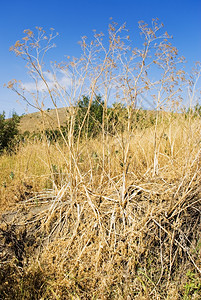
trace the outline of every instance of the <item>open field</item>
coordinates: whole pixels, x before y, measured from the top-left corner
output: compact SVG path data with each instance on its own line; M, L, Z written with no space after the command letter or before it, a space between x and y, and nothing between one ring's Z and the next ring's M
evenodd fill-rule
M154 125L144 128L136 128L130 136L126 131L106 136L99 135L92 139L82 139L80 143L69 148L61 140L50 144L45 140L29 140L19 146L18 152L11 154L4 153L0 158L0 200L1 214L0 233L1 237L0 248L1 261L0 294L3 299L185 299L201 299L201 253L200 232L201 192L200 188L201 172L200 136L201 122L199 118L186 118L181 114L175 116L167 115L157 128L157 139Z

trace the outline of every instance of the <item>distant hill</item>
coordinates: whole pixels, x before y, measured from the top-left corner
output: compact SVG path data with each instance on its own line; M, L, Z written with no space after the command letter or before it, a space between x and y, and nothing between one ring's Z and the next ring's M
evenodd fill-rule
M20 133L25 133L23 132L28 131L31 133L36 132L40 132L43 128L43 120L41 112L36 112L34 113L26 114L21 117L20 125L19 127ZM55 109L52 109L44 111L44 116L45 128L56 129L58 126L57 116L56 111ZM60 122L61 125L65 125L65 124L67 117L67 109L65 108L59 108L57 109L58 113Z
M52 129L54 130L58 128L57 111L58 113L59 121L61 126L65 126L67 120L69 116L69 108L65 107L61 108L58 108L56 113L56 109L49 109L43 112L43 118L41 112L37 112L23 115L21 118L19 127L20 133L23 133L27 131L31 133L36 133L40 132L44 129L44 124L46 129ZM144 128L151 126L155 123L156 113L156 111L152 110L140 110L136 109L135 122L139 125L139 129L141 125ZM169 118L173 115L169 113L164 111L162 111L159 113L162 118L166 117Z

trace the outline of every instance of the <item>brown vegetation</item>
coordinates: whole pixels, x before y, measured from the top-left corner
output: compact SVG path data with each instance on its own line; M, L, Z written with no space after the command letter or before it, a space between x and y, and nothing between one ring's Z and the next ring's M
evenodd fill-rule
M195 295L196 300L200 295L200 213L200 121L196 120L192 123L190 132L185 117L180 115L174 121L159 128L161 138L159 152L158 174L153 176L154 127L137 131L131 140L125 176L123 176L123 152L119 140L114 137L109 140L103 163L103 155L100 139L84 142L77 163L79 168L80 176L76 173L76 165L69 174L68 150L60 148L59 144L53 144L48 147L49 158L47 156L46 143L38 142L21 147L18 152L10 157L4 154L1 158L1 182L5 183L1 187L1 205L3 212L1 216L1 282L4 282L1 288L1 295L8 299L13 296L17 299L37 299L41 297L50 299L123 299L127 298L180 299L185 296ZM54 170L50 171L48 158L51 159L51 165ZM11 171L14 175L11 179Z
M12 49L27 60L29 69L37 80L42 80L46 86L48 95L56 109L57 121L60 138L53 142L49 141L45 135L25 141L19 145L16 153L11 154L3 153L0 159L0 197L1 201L0 246L1 265L0 282L0 296L6 299L201 299L201 255L200 230L201 194L200 185L201 175L200 138L201 122L199 116L194 116L191 110L187 113L175 113L183 84L187 82L183 71L177 67L184 59L177 59L177 50L168 41L168 34L156 36L161 28L155 19L151 28L140 22L140 29L146 40L142 49L131 49L123 42L130 37L121 36L126 27L116 28L116 24L109 26L109 49L103 48L102 35L95 35L95 41L87 46L85 37L82 44L83 54L80 60L74 60L65 66L57 65L68 77L71 70L73 80L68 91L61 87L55 78L55 86L50 85L44 75L38 49L39 42L47 42L46 52L54 35L44 39L45 32L38 27L40 41L36 41L33 31L26 31L26 36L22 42L18 41ZM96 137L90 137L87 131L92 100L101 90L103 97L103 118L99 125L100 131ZM138 96L147 92L155 105L155 117L153 122L141 120L135 118L138 107ZM83 94L83 88L89 97L89 104L75 136L74 131L76 120L75 101ZM69 103L69 112L67 120L67 136L63 134L59 115L55 100L59 95ZM109 95L115 90L115 100L124 105L124 109L117 105L112 120L108 108ZM157 65L161 77L153 83L146 74L153 65ZM41 116L44 121L44 104L38 96L37 90L31 103L40 110ZM196 94L196 80L191 77L189 88L189 96L192 103ZM17 92L22 98L30 103L29 99L15 87L15 83L9 83L9 87ZM37 54L33 60L32 52L35 48ZM199 79L199 73L195 70L195 77Z

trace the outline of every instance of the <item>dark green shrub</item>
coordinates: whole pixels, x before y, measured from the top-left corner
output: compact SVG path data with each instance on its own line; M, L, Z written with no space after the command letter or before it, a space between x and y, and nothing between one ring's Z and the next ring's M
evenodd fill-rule
M5 118L5 113L4 111L1 115L0 113L0 152L1 154L4 150L8 150L11 151L16 143L16 138L19 133L18 126L20 121L20 117L15 113L13 114L12 118L8 119Z
M130 109L129 113L127 109L122 103L115 102L117 103L113 103L112 107L108 109L108 129L111 134L115 134L117 132L124 132L124 131L128 125L129 115L130 112L130 125L131 130L138 129L144 129L150 127L154 125L156 120L156 111L151 111L140 109Z
M196 105L190 108L186 109L184 108L183 112L185 116L186 119L190 117L194 118L201 117L201 106L198 102Z
M110 134L114 134L118 131L124 132L126 124L127 120L128 120L126 107L121 103L116 102L112 104L112 107L108 109L108 130Z
M60 137L61 139L61 134L59 130L58 129L52 130L54 129L46 129L45 131L45 135L47 139L51 142L56 142Z
M96 96L94 100L93 100L90 105L90 100L88 96L84 96L81 98L83 99L78 102L77 107L77 111L74 130L75 136L81 135L82 136L94 137L98 135L97 134L101 132L102 128L103 116L103 101L101 100L101 96Z

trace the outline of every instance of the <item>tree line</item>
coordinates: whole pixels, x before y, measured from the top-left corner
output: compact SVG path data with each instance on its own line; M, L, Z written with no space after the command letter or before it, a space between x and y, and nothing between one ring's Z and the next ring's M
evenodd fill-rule
M123 132L127 123L127 108L119 102L115 102L105 112L104 103L100 95L95 97L91 103L89 96L84 96L77 102L75 119L74 120L74 131L73 133L75 140L80 136L80 138L94 138L99 134L105 130L108 133L112 135L118 132ZM14 113L10 119L6 119L4 111L0 116L0 153L6 150L12 152L19 141L23 141L27 138L33 138L35 137L41 139L45 136L50 142L54 142L60 139L62 134L65 138L68 134L68 124L61 126L60 130L58 129L45 129L44 132L31 133L27 131L23 133L19 133L19 126L21 117ZM132 117L132 129L143 129L155 125L156 115L156 111L151 111L140 109L134 109ZM201 117L201 106L197 104L194 108L184 111L186 118L189 114L193 117Z

